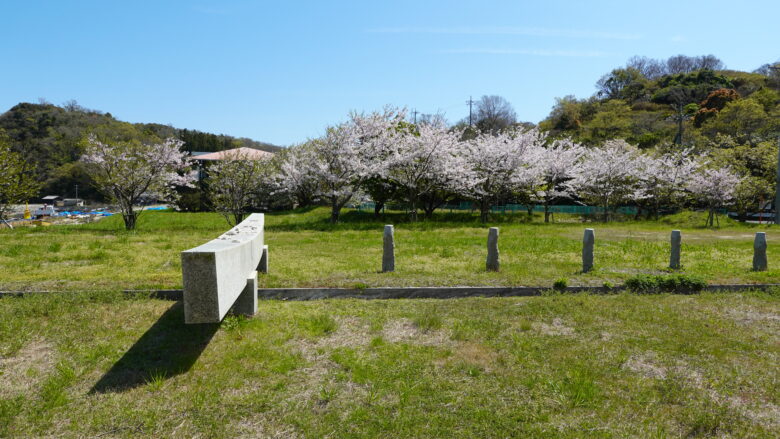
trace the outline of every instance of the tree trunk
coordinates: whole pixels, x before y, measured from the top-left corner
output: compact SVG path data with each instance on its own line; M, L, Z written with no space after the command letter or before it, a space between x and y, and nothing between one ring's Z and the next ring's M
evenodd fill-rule
M385 204L384 202L376 202L375 200L374 215L375 218L379 218L381 216L381 212Z
M122 213L125 226L126 230L134 230L136 226L137 219L138 213L134 212L132 206L128 207Z
M549 202L545 201L544 208L544 219L545 223L549 223L550 221L550 215L549 206Z
M244 213L242 212L234 212L233 216L234 218L235 223L232 225L237 225L242 222L244 217Z
M339 222L340 211L341 207L335 198L331 201L331 208L332 208L330 220L331 224L335 224Z
M487 223L489 219L490 207L490 202L486 200L481 200L480 203L480 220L483 224Z
M637 212L636 212L634 220L637 221L641 219L642 208L641 205L637 205Z
M527 211L527 215L529 218L533 217L533 212L534 206L535 205L531 204L527 206L526 207Z
M443 204L445 200L439 201L434 197L436 196L432 196L428 200L424 201L424 207L425 215L427 219L431 219L433 214L435 210Z

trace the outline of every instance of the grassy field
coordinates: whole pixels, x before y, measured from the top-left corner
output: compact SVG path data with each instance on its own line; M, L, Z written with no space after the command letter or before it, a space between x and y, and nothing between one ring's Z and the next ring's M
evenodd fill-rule
M0 299L0 437L329 437L333 438L572 437L778 437L780 433L780 301L780 290L771 293L707 294L692 296L619 294L611 296L559 295L518 298L365 301L337 300L306 302L263 301L255 319L228 317L221 325L184 326L181 304L145 298L124 298L118 293L80 293Z
M639 273L662 274L668 264L669 234L674 227L683 230L683 273L699 276L712 283L774 283L780 278L780 229L771 226L745 225L722 219L723 228L703 229L704 218L700 214L684 213L653 222L582 223L577 217L563 217L557 224L543 224L537 217L530 223L523 214L498 216L489 226L499 226L502 269L500 273L485 273L487 227L479 223L475 215L442 213L432 222L408 223L402 214L393 214L382 220L374 220L371 214L347 211L341 225L328 225L328 211L322 208L266 215L266 242L270 247L271 274L260 278L260 287L320 287L489 285L548 286L562 277L571 285L601 285L606 281L616 284ZM145 212L141 218L138 231L124 232L120 218L113 217L88 225L0 230L0 290L62 290L66 291L181 288L179 252L208 241L228 229L222 217L208 213ZM396 273L381 274L382 225L386 223L396 224ZM588 274L579 274L582 232L586 226L596 229L596 269ZM770 271L751 272L752 242L755 231L767 231Z
M227 227L219 215L147 212L136 232L124 232L117 217L88 225L0 230L0 290L59 290L71 293L0 298L0 437L321 437L344 438L373 437L777 437L780 433L780 290L684 296L620 294L605 296L547 294L541 297L371 301L329 300L310 302L261 301L258 315L251 319L229 316L221 324L184 326L182 304L119 293L128 288L180 288L179 252L220 235ZM668 234L673 227L683 229L683 271L716 282L777 282L780 250L772 244L780 235L774 227L731 224L715 230L698 227L704 220L695 214L681 214L658 222L587 224L597 230L596 271L578 274L582 223L571 217L554 226L528 221L523 215L499 217L493 225L501 226L502 272L484 272L486 228L469 214L441 214L434 221L410 224L400 214L375 222L368 213L348 212L342 225L329 226L325 209L266 215L266 241L270 245L272 274L259 278L264 286L491 285L550 285L561 277L576 285L617 282L639 273L663 273L668 260ZM380 274L382 224L396 223L397 273ZM768 232L770 272L751 273L752 235L759 230Z

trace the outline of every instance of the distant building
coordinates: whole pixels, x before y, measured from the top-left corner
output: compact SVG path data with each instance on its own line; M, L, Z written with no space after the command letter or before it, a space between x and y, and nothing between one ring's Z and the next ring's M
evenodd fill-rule
M270 159L275 154L269 152L247 147L242 147L233 149L210 153L206 153L192 152L192 158L197 161L215 161L228 159L232 157L238 157L236 156L244 157L250 160L263 160Z
M64 199L61 196L57 195L48 195L44 197L42 197L41 202L46 205L56 205L56 203L60 202Z
M197 177L198 181L203 180L207 174L206 166L210 162L225 160L237 157L245 158L248 160L267 160L273 157L274 153L246 147L238 148L216 152L192 152L190 157L197 162Z

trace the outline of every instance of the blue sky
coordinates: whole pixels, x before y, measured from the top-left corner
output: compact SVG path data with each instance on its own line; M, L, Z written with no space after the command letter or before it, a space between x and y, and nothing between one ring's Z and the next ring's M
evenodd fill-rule
M344 120L350 110L371 111L390 103L427 113L442 111L452 123L468 115L467 98L489 94L502 95L512 103L520 119L537 122L547 116L555 98L569 94L585 98L593 93L596 79L635 54L664 59L675 54L719 56L729 68L747 70L780 59L780 2L774 1L554 1L229 1L24 1L0 0L0 109L5 110L22 101L37 102L40 97L58 105L73 98L86 107L110 112L117 118L133 122L156 122L287 145L319 135L327 125Z

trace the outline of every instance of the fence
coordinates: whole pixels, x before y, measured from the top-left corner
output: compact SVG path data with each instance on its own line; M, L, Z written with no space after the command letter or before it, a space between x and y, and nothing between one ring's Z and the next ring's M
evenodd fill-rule
M558 213L582 215L595 215L604 213L604 208L597 206L571 205L554 205L548 207L548 211L552 213ZM519 204L492 205L490 211L493 213L511 214L527 212L527 206ZM475 211L480 209L474 202L463 201L456 204L446 204L441 206L438 210L451 212L460 211ZM637 215L637 207L633 206L621 206L611 212L614 212L627 215ZM373 212L375 208L375 203L371 202L365 202L350 206L359 211L368 211ZM391 204L386 207L391 210L406 210L406 206L395 204ZM544 212L544 205L535 205L532 212Z

